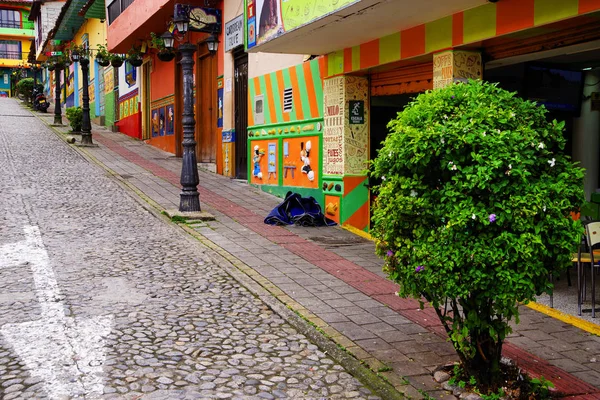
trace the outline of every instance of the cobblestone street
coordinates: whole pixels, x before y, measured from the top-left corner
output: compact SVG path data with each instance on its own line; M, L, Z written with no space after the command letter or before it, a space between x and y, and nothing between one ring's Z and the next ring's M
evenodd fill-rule
M102 169L86 160L27 110L11 99L0 99L0 163L3 173L0 184L0 398L7 400L18 398L195 399L199 398L292 399L379 398L269 307L265 302L242 285L215 262L207 248L147 209Z

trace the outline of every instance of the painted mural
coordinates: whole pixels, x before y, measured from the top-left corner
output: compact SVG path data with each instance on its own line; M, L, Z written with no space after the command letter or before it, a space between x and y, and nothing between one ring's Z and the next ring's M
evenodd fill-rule
M132 81L131 78L130 71L126 71L125 66L118 69L119 94L118 103L118 121L114 124L119 127L119 131L129 136L142 139L141 118L141 114L139 105L138 80Z
M246 0L246 25L248 41L247 49L264 43L301 26L323 17L335 11L357 2L358 0Z
M249 181L272 193L283 195L289 190L311 195L322 202L321 184L323 163L322 156L322 134L323 128L322 105L323 97L321 63L317 59L296 66L251 79L249 83L249 167L250 174Z

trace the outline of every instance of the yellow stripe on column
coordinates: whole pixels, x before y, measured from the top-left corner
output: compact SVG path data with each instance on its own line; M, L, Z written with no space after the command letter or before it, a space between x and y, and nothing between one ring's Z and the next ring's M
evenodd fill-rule
M328 76L334 76L332 75L342 74L344 71L344 53L343 49L338 51L334 52L328 54Z
M463 43L466 44L475 42L496 36L496 4L489 4L465 11L463 13L464 18L463 23Z
M534 24L536 26L549 23L576 16L578 15L578 8L579 0L535 0L534 11Z
M400 60L401 56L401 47L400 32L398 32L379 39L379 64L384 64Z
M427 53L433 52L435 51L452 47L452 15L444 18L425 24L426 34L426 40L425 44Z
M360 70L360 44L356 46L352 47L352 70L355 71Z

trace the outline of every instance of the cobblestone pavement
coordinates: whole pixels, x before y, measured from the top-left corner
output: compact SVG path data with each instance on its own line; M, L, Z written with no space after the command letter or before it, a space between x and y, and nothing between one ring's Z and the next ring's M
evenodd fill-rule
M284 398L378 398L265 304L213 262L201 245L147 211L99 168L90 163L62 141L38 119L11 99L0 99L0 162L3 172L0 187L0 397L6 400L18 398L68 398L147 399L228 398L261 399Z

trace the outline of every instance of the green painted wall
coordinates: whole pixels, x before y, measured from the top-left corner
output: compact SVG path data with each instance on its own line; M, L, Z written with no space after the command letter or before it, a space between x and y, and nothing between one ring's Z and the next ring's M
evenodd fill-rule
M115 95L113 91L105 95L105 126L110 128L114 125L115 121Z

